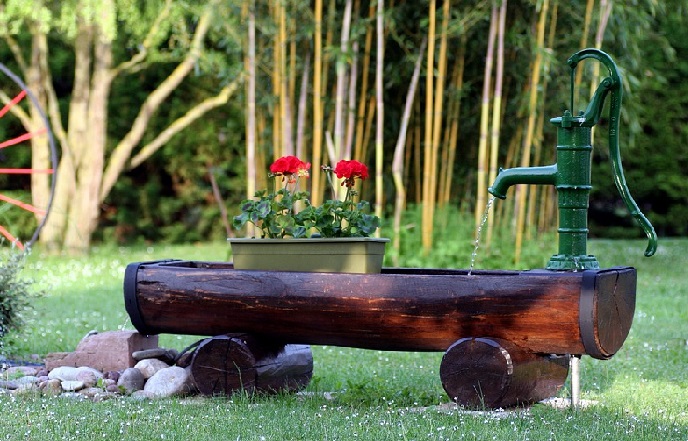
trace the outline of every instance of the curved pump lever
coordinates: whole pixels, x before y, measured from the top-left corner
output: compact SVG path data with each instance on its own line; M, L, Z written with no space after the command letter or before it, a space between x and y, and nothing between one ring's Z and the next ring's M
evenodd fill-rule
M603 51L593 48L589 48L580 51L571 56L567 61L572 70L572 74L579 62L589 58L599 61L608 69L610 76L604 80L604 88L611 92L609 136L609 150L613 171L615 184L630 213L640 225L648 238L648 244L644 254L649 257L655 254L657 247L657 236L653 226L641 211L632 196L626 182L623 170L618 137L623 85L616 65L610 56ZM602 95L606 95L605 91Z

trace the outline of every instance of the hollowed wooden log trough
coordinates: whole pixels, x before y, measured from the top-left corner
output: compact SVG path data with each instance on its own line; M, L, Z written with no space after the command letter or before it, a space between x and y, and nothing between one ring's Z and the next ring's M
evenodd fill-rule
M567 354L586 355L606 360L620 349L629 332L635 307L636 273L634 268L624 267L576 272L532 271L474 271L471 275L462 270L384 268L381 274L317 273L235 270L230 262L160 261L129 264L126 270L124 288L126 308L136 329L143 334L167 333L216 336L225 334L244 333L272 343L345 346L370 349L408 351L445 351L439 374L449 397L466 406L495 408L535 402L553 395L564 383L568 373Z

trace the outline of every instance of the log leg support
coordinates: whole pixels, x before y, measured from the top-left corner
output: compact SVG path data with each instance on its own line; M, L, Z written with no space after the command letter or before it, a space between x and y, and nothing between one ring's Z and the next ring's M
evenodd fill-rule
M455 342L444 354L440 368L440 376L444 389L452 400L463 407L478 409L495 409L531 404L555 395L564 384L568 375L568 357L538 354L523 349L508 341L488 338L464 338Z
M296 391L306 387L312 378L313 360L310 346L291 344L274 344L247 334L228 334L201 340L192 354L187 357L186 367L197 390L204 395L231 395L239 391L272 393L283 391Z

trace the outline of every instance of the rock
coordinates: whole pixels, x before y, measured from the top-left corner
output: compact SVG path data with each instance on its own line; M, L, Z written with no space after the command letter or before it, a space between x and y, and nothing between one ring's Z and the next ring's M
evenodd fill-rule
M46 355L45 360L46 366L49 371L54 369L63 365L63 360L72 353L68 352L53 352L55 353L50 353Z
M112 380L116 383L119 378L121 374L119 371L107 371L103 373L103 378L107 380Z
M18 379L14 380L18 385L20 387L27 384L37 385L39 381L38 377L32 376L23 376L25 377L16 378Z
M85 382L73 380L75 381L62 381L61 383L61 389L67 392L73 392L82 390L84 387L84 383Z
M116 384L118 383L113 383L105 386L105 391L109 393L121 393L120 387Z
M19 386L19 385L16 381L12 381L0 380L0 389L9 390L16 390Z
M173 349L157 348L152 349L133 352L132 356L135 360L139 361L147 359L157 359L163 361L169 365L173 364L178 356L179 355L177 351Z
M48 379L58 379L62 381L81 381L79 377L80 376L88 378L92 375L95 377L96 381L104 376L100 371L87 366L77 367L61 366L50 371L48 375Z
M84 396L93 400L94 400L98 397L105 394L105 393L102 389L94 387L90 387L88 388L84 388L80 390L79 391L80 394Z
M23 376L38 376L39 367L27 366L15 366L8 368L5 372L5 374L10 377Z
M145 336L133 331L110 331L86 336L78 345L75 351L71 353L57 353L49 354L46 358L46 367L51 371L60 366L89 366L100 371L123 370L133 366L136 362L130 355L134 352L158 347L158 336Z
M62 382L57 379L50 379L45 382L44 386L41 390L45 393L51 395L58 395L63 392L62 386Z
M130 394L135 392L144 388L145 379L141 371L135 368L127 368L121 375L117 383L118 386L124 389L125 393Z
M48 377L50 379L57 379L63 381L72 381L76 380L76 376L78 372L76 367L62 366L54 369L49 372Z
M77 373L76 380L84 383L84 388L90 388L96 386L98 378L94 372L87 370L81 370Z
M141 400L143 400L152 399L156 397L151 393L144 390L141 390L137 391L131 395L131 398Z
M170 367L167 363L155 358L151 358L142 360L135 365L135 368L139 369L143 375L145 379L149 379L151 377L156 373L162 369Z
M189 382L189 375L186 369L177 366L173 366L159 371L148 380L145 385L144 390L153 396L158 398L176 396L188 393L191 389Z
M17 395L24 394L33 393L38 390L38 384L34 382L26 382L24 383L19 383L17 389L10 391L14 394Z

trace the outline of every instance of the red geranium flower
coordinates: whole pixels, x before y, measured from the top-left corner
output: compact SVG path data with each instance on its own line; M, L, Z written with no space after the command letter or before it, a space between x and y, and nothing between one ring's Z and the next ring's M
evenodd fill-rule
M341 160L335 165L334 172L339 179L343 178L345 179L342 185L346 185L348 187L353 187L355 178L366 179L368 176L368 168L361 162L354 160Z
M285 156L278 159L270 166L270 172L275 176L290 176L295 174L299 176L309 176L310 163L305 163L295 156Z

